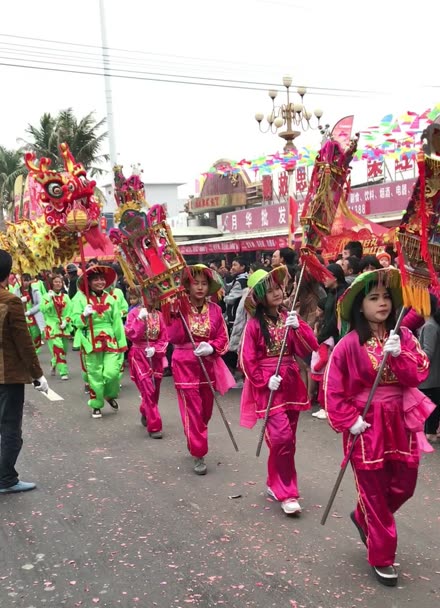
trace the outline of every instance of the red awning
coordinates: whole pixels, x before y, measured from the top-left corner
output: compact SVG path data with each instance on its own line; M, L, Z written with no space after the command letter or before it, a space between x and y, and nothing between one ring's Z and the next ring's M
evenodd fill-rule
M87 243L84 245L84 249L85 257L86 261L95 258L99 259L101 261L113 261L115 258L114 247L112 243L108 241L103 251L100 249L95 249ZM74 263L79 264L81 260L80 256L78 256L74 259Z
M199 255L217 253L237 253L249 251L276 250L287 246L287 236L281 236L256 237L252 238L241 238L236 240L216 242L214 239L210 242L181 245L178 244L179 249L183 255Z

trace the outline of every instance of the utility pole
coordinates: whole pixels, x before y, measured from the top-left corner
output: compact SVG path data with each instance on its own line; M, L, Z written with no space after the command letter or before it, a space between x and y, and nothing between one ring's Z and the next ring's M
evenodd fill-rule
M107 39L105 12L104 4L106 0L99 0L101 29L102 51L105 89L106 105L107 120L109 147L110 161L110 172L112 173L113 168L117 162L116 143L113 113L112 91L111 86L110 63L109 49ZM113 196L110 196L111 201L110 205L106 205L108 211L114 211L116 208L116 203Z

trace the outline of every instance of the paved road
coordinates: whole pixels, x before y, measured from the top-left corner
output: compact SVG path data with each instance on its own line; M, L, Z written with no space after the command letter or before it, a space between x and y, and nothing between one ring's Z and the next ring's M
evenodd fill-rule
M38 489L31 493L0 497L0 608L36 608L42 606L152 608L219 607L240 608L398 608L416 605L427 608L440 606L440 451L423 459L416 496L398 515L400 586L391 590L378 585L371 575L363 547L348 516L355 498L351 471L347 475L325 528L318 523L336 476L341 455L340 438L323 422L303 413L298 434L298 470L304 510L300 518L286 518L279 506L264 495L266 450L258 460L254 456L258 431L238 427L239 391L232 391L222 400L241 450L236 455L217 412L211 422L207 477L194 476L191 460L187 454L171 378L164 379L161 403L165 434L164 440L149 439L139 421L137 392L126 374L120 399L121 411L116 414L107 406L102 420L90 419L75 353L71 353L72 369L70 382L52 381L52 386L66 401L53 404L29 388L24 423L25 444L18 465L23 479L37 481ZM42 362L48 371L48 355L43 353Z

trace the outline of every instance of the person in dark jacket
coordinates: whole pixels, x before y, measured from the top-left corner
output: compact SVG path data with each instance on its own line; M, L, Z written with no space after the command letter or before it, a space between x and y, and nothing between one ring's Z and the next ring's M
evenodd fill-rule
M67 265L66 269L68 277L68 295L71 300L76 294L77 292L78 268L75 264L71 263Z
M8 291L9 276L12 266L12 258L8 252L0 249L0 410L0 494L23 492L35 489L36 483L20 481L15 466L18 457L22 447L22 422L24 403L24 385L34 381L36 389L47 392L48 384L41 369L32 339L28 330L24 309L20 298Z
M327 265L327 270L331 272L335 279L326 279L324 286L325 286L327 293L322 324L317 338L320 345L331 337L337 342L339 338L339 334L336 309L337 302L340 297L348 287L342 267L335 263Z

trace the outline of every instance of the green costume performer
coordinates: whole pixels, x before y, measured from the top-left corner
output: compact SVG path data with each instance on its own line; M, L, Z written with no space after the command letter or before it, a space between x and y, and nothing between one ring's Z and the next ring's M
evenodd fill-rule
M120 310L114 297L103 291L115 282L116 276L115 270L107 266L96 265L88 268L78 281L78 291L72 302L72 319L76 328L74 347L80 347L83 369L90 387L90 397L88 404L92 409L92 417L97 418L102 417L101 410L106 400L115 411L119 407L116 399L119 393L120 371L120 355L127 349L127 345ZM85 294L88 286L89 299Z
M120 311L121 317L124 323L127 315L129 306L127 301L122 290L119 288L112 285L105 291L114 298ZM120 381L123 375L124 369L125 354L121 352L119 361L120 363Z
M69 297L63 290L64 285L63 280L59 277L55 277L52 281L52 290L46 293L43 297L40 306L40 310L43 314L46 325L45 331L45 335L52 358L52 371L53 375L58 371L62 380L68 380L68 369L67 362L68 340L72 331L70 313L71 315L71 303Z
M32 283L31 275L24 273L21 278L21 285L19 284L15 290L15 294L22 300L25 310L25 314L29 331L31 336L37 353L39 353L42 342L42 335L44 331L45 325L43 316L40 310L41 298L41 294L34 283Z

